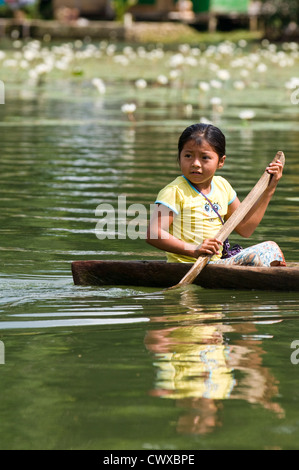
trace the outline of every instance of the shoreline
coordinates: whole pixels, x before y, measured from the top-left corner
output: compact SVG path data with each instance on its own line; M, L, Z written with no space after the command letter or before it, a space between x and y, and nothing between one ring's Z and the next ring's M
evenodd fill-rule
M136 42L159 42L166 43L187 42L191 43L206 42L216 42L230 36L240 39L244 36L250 40L257 40L262 39L263 33L260 31L251 32L246 30L237 30L228 32L215 31L214 33L204 32L200 32L187 23L171 21L155 22L138 21L127 24L115 21L90 21L83 19L67 23L54 20L41 20L37 19L29 20L23 20L0 18L0 38L26 39L55 40L82 40L87 38L91 40L107 40Z

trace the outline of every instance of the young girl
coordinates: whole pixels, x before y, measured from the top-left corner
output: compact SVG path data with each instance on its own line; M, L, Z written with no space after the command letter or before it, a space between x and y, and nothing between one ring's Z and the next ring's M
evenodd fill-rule
M148 243L166 252L168 262L194 262L201 255L212 255L210 262L218 263L259 266L285 266L284 256L278 245L271 241L266 242L244 249L230 258L222 258L223 244L215 237L223 223L236 210L240 203L236 193L227 180L220 176L215 176L216 170L222 168L226 158L225 143L225 137L220 129L209 124L194 124L184 130L178 142L178 159L182 174L160 191L157 197L155 209L148 228L147 237ZM272 176L270 183L264 193L242 221L235 229L238 234L244 237L250 237L261 221L282 175L283 167L282 162L278 161L269 165L266 169Z

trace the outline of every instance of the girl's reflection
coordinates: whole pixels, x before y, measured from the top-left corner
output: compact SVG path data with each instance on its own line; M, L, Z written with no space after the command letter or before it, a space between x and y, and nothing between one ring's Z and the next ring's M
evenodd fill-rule
M268 369L263 366L261 358L264 353L261 341L251 340L252 335L256 330L256 326L251 322L232 323L230 326L220 321L224 317L221 304L209 314L203 312L203 308L199 307L199 300L192 289L185 289L182 295L180 305L187 312L183 315L167 316L152 318L152 321L168 322L179 324L179 326L171 327L148 331L145 340L146 347L154 354L156 371L155 389L151 391L151 395L177 400L178 406L188 409L188 413L180 418L177 427L178 431L184 433L205 433L213 430L215 426L220 425L219 410L223 404L223 400L232 399L242 399L252 403L258 403L282 416L282 411L278 404L271 401L278 391L274 379ZM228 336L233 336L237 338L232 345L228 342ZM247 312L242 311L243 318Z
M229 397L235 382L231 368L228 364L229 347L223 343L223 338L219 331L219 326L203 325L185 326L153 331L149 332L146 341L146 345L155 355L156 360L153 364L157 367L156 394L166 394L171 398L203 397L217 399L221 399Z

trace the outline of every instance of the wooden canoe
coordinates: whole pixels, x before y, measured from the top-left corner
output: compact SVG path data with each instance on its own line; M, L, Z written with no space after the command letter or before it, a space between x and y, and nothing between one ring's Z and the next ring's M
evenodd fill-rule
M76 261L72 263L72 272L75 285L96 286L136 286L166 288L177 284L193 265L188 263L168 263L164 261L115 261L105 260L101 261ZM207 265L196 278L193 283L205 288L222 289L293 291L299 291L299 263L289 263L287 267L257 267L239 266Z

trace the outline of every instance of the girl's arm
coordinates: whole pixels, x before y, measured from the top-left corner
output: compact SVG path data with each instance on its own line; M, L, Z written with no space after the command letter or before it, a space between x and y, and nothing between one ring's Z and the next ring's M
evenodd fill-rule
M266 169L272 176L269 184L267 188L257 202L247 214L242 221L236 228L235 231L240 235L246 238L250 237L257 227L261 221L265 213L271 199L276 189L278 182L282 176L283 168L282 164L279 160L275 163L271 163ZM237 197L229 207L227 218L235 211L240 204L240 202Z
M201 254L219 254L219 245L223 245L218 239L206 239L200 246L182 241L169 233L169 230L173 222L175 214L162 204L157 204L155 208L148 227L146 241L151 245L161 250L194 258L198 258Z

